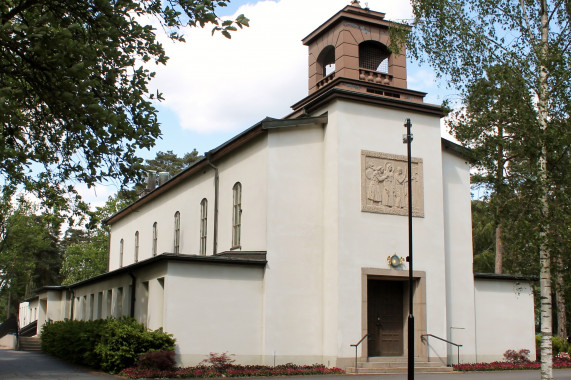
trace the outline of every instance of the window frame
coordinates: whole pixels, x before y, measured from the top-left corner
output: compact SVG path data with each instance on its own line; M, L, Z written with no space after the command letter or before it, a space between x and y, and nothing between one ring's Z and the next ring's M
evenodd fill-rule
M200 242L199 253L202 255L206 255L207 243L207 226L208 200L205 198L203 198L200 203Z
M119 260L119 267L123 267L124 259L124 238L120 239L120 243Z
M135 234L135 241L134 258L134 262L137 263L139 258L139 248L140 236L139 231L136 231Z
M174 253L179 255L180 251L180 212L176 211L174 215Z
M154 222L153 224L152 235L152 256L156 256L157 255L158 245L158 226L157 222Z
M241 217L243 209L242 208L242 186L240 182L236 182L232 188L233 192L233 201L232 224L232 245L231 249L241 248Z

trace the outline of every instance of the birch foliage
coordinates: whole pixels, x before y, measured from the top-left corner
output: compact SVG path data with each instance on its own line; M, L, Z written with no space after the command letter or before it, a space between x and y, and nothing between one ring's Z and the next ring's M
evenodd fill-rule
M569 254L567 243L557 239L554 231L569 232L569 218L561 213L569 209L569 162L571 95L571 2L562 0L413 0L413 28L407 39L409 50L413 57L429 63L446 82L461 95L450 105L458 107L448 123L452 133L466 146L473 149L474 157L481 174L488 182L501 203L512 202L511 212L520 215L516 226L512 226L511 236L520 236L519 244L527 252L534 251L540 267L541 311L541 379L552 379L551 330L551 264L556 254ZM503 206L502 213L511 208Z

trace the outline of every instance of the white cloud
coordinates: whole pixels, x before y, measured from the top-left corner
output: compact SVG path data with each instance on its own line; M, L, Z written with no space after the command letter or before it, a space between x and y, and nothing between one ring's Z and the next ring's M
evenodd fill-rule
M118 187L114 185L108 185L98 184L89 188L85 184L81 183L74 185L75 189L85 202L89 203L93 210L97 207L104 206L109 196L110 196L116 193L118 189Z
M231 41L219 35L211 36L211 28L186 30L185 35L187 42L172 44L163 35L162 39L170 59L166 67L159 67L152 85L160 89L166 99L162 105L173 111L178 117L183 128L202 133L242 130L266 116L282 117L291 112L290 106L307 95L307 48L300 42L303 38L345 6L349 4L350 0L282 0L278 1L262 1L242 6L235 14L244 13L250 20L250 27L234 32ZM398 20L412 17L409 1L370 0L367 5L373 10L386 13L387 19Z
M430 71L425 69L421 69L412 74L408 73L407 77L407 81L410 87L415 88L420 88L425 89L437 85L435 72Z

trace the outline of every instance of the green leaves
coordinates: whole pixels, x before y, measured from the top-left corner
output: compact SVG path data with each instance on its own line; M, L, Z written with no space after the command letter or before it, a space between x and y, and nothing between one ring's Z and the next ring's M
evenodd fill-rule
M183 41L183 36L178 33L179 27L213 24L214 30L229 38L231 32L248 25L248 19L241 15L234 20L219 20L215 13L216 6L226 6L227 1L193 0L116 1L106 0L73 0L51 1L40 0L32 2L3 2L0 8L0 133L3 142L0 146L0 173L6 184L14 184L34 192L50 187L52 191L40 191L42 196L61 197L64 192L59 184L80 182L92 186L104 180L115 181L124 185L138 179L141 174L135 151L152 147L161 133L157 113L152 101L162 99L161 93L149 94L148 83L154 75L148 65L140 66L141 62L166 64L167 57L161 44L157 41L153 27L144 23L146 19L154 19L169 32L172 40Z

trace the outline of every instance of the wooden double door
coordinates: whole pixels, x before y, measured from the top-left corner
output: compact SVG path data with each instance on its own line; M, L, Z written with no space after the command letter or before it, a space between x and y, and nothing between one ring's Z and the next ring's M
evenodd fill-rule
M369 279L367 284L368 330L368 356L402 356L404 353L404 312L403 306L404 290L405 281L395 281L377 280Z

